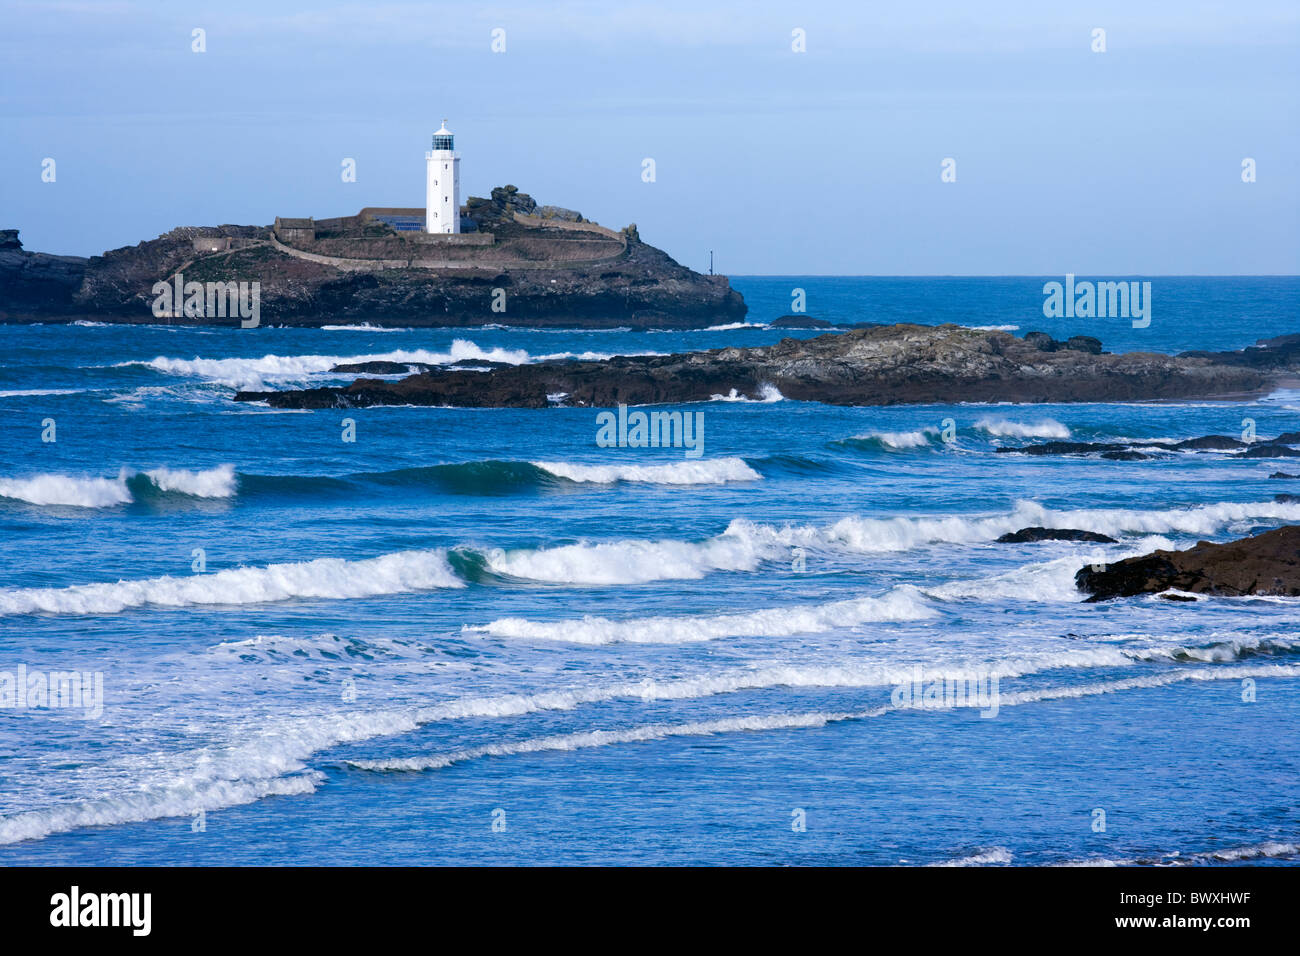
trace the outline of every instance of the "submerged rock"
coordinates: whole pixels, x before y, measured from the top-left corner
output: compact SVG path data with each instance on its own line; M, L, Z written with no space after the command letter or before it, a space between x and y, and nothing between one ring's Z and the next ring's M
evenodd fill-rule
M996 539L998 543L1026 543L1055 540L1101 543L1117 543L1117 539L1100 533L1076 529L1054 529L1035 526L1021 529L1015 532L1005 534Z
M1300 458L1300 451L1283 445L1273 444L1253 445L1242 453L1241 457L1254 459L1263 458Z
M1089 603L1142 594L1157 594L1171 589L1188 593L1227 596L1261 595L1300 596L1300 526L1292 525L1264 532L1255 536L1223 544L1204 542L1184 551L1158 550L1147 555L1129 558L1095 569L1091 566L1080 569L1075 577L1077 588L1090 594Z
M768 326L777 329L806 329L829 328L835 326L831 321L804 315L784 315L772 321Z

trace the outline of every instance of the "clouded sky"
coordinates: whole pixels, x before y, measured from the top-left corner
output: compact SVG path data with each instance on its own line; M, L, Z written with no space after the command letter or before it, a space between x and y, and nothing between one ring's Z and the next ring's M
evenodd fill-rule
M141 0L0 0L0 228L19 228L28 249L86 255L151 238L177 225L269 224L275 216L343 216L368 205L422 206L428 136L446 116L462 157L462 198L511 182L544 203L569 206L612 228L636 221L643 238L697 269L714 249L719 271L735 274L1292 274L1300 272L1300 5L1291 0L1116 2L713 2L329 2ZM941 182L941 163L954 158L957 182ZM345 158L356 159L357 182L341 181ZM1244 158L1256 160L1256 182L1241 182ZM194 29L205 30L206 53L192 52ZM56 180L41 182L45 158L55 159ZM494 29L505 30L505 52L492 52ZM792 50L794 30L804 30L806 53ZM641 178L645 158L655 160L655 182ZM1093 52L1096 28L1105 30L1105 52Z

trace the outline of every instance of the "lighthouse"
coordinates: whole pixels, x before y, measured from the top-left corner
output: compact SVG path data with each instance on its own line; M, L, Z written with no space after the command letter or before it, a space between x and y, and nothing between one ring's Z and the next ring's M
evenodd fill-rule
M433 134L431 150L426 153L427 170L426 217L425 232L430 233L460 233L459 172L459 157L454 154L454 135L448 130L445 118L441 128Z

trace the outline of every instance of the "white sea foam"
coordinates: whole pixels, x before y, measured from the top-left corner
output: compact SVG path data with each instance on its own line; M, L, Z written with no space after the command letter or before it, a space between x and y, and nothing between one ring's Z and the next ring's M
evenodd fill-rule
M820 712L737 717L678 724L653 724L617 730L594 730L491 744L449 752L408 757L347 761L359 769L386 772L414 772L444 768L457 763L495 756L506 756L547 751L570 751L587 748L658 740L679 736L709 735L732 732L817 728L836 722L872 718L896 709L888 705L852 712ZM1300 666L1275 666L1262 667L1223 667L1203 671L1183 670L1148 677L1046 689L999 695L999 707L1022 705L1035 702L1084 697L1164 686L1186 680L1237 680L1247 677L1300 678ZM924 714L945 714L945 710L909 711ZM981 702L969 705L982 709L986 705Z
M544 710L571 710L581 705L623 697L645 700L685 699L766 687L859 686L887 685L911 678L911 672L901 668L768 666L660 682L651 680L547 692L452 700L422 709L304 715L242 721L236 739L177 754L143 754L115 761L132 783L108 793L102 784L93 798L10 814L0 820L0 845L88 826L111 825L180 816L252 802L266 796L312 793L324 777L303 765L310 756L331 747L409 732L428 722L476 717L507 717ZM818 728L834 722L875 717L890 710L884 705L851 713L823 712L730 717L682 724L652 724L624 729L587 731L491 744L447 753L351 762L364 769L403 771L432 769L483 757L578 749L687 736ZM1237 680L1245 676L1300 678L1300 666L1187 668L1147 678L1001 695L1002 706L1158 686L1180 680ZM1288 846L1263 844L1252 855L1287 855ZM1016 668L1003 662L998 668L1005 676L1015 676ZM987 667L975 673L988 677Z
M234 740L191 751L120 758L113 764L132 784L111 789L99 782L93 798L0 817L0 845L90 826L104 826L181 816L250 803L267 796L312 794L324 775L304 767L303 761L316 752L333 746L414 730L417 725L410 713L378 712L274 718L244 722Z
M453 573L442 551L405 551L357 561L323 558L305 562L240 568L183 577L170 576L53 588L0 589L0 615L37 613L66 614L105 614L148 605L167 607L222 604L243 605L294 599L350 599L429 589L462 587L465 583Z
M233 466L226 464L212 469L201 471L193 471L163 467L143 472L157 488L164 492L174 492L202 498L225 498L235 495L237 482Z
M681 644L739 636L782 637L805 633L816 633L878 621L912 621L926 619L935 614L914 588L903 586L882 596L846 600L817 605L805 605L720 615L664 616L617 621L593 616L567 621L532 621L520 618L502 618L480 627L465 627L465 632L497 637L566 642L594 645L618 643L648 643Z
M378 326L366 323L351 325L326 325L320 327L322 331L354 331L388 333L395 332L411 332L415 330L411 328L392 327Z
M86 390L83 389L21 389L17 390L6 390L0 391L0 398L19 397L56 396L76 394L80 394Z
M336 365L381 361L400 363L439 365L478 361L516 365L539 361L571 358L589 360L610 358L612 354L593 352L567 352L533 356L525 350L496 348L485 349L468 340L456 338L447 352L436 352L422 349L400 350L379 354L345 356L335 355L282 355L268 354L260 357L209 359L196 357L191 359L160 356L146 362L125 362L120 365L142 365L166 374L199 378L209 382L246 390L263 390L266 383L303 381L326 374Z
M719 459L677 462L658 465L587 465L562 462L535 461L531 463L552 474L575 482L592 483L634 482L675 485L720 484L728 482L761 480L762 476L740 458L730 457Z
M1028 423L982 418L976 424L976 428L996 437L1024 437L1058 439L1068 439L1071 434L1070 428L1059 422L1051 419Z
M116 478L87 478L61 474L43 474L21 479L0 479L0 498L8 498L44 506L68 506L90 508L101 508L131 503L134 499L127 482L138 473L123 467ZM162 467L142 473L161 491L206 498L223 498L235 495L236 479L232 465L222 465L209 470L192 471Z
M730 388L728 395L716 394L711 395L710 401L747 403L774 403L784 401L784 397L779 389L769 383L764 383L760 385L758 398L752 398L742 394L735 388Z
M681 724L651 724L620 730L596 730L480 746L447 753L417 757L348 761L350 765L360 769L384 772L406 772L439 769L457 763L493 756L507 756L548 751L568 751L619 744L644 742L682 736L706 736L729 732L816 728L831 722L882 713L884 708L862 714L840 713L816 713L737 717Z
M902 432L874 431L855 436L850 440L859 441L873 441L888 448L897 449L908 449L929 446L940 433L937 429L928 428L919 430Z
M0 479L0 497L23 501L41 506L69 506L91 508L108 507L128 503L133 500L123 475L115 479L101 478L82 478L60 474L41 474L29 478L17 479Z
M864 552L904 551L933 543L970 544L987 542L1027 526L1086 530L1118 537L1128 534L1158 535L1177 534L1208 536L1226 529L1263 520L1300 521L1300 503L1272 502L1221 502L1188 507L1153 510L1123 509L1054 510L1031 501L1019 501L1009 513L988 516L916 517L879 518L847 517L825 528L763 526L737 518L727 530L732 535L770 538L786 545L822 546L828 545Z
M1012 863L1012 853L1004 847L992 847L978 850L974 853L950 860L937 863L929 864L930 866L947 867L958 867L996 865L1003 865Z

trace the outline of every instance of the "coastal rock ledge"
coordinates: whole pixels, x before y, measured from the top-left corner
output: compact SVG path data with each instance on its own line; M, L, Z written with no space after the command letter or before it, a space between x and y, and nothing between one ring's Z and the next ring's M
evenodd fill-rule
M1125 559L1096 570L1089 566L1076 573L1076 586L1089 594L1088 602L1098 602L1115 598L1174 591L1225 596L1267 595L1272 596L1300 596L1300 526L1291 525L1232 542L1217 544L1203 541L1185 551L1158 550L1147 555Z
M1101 402L1224 397L1256 394L1300 371L1300 343L1283 343L1266 351L1282 355L1275 367L1243 363L1241 351L1201 356L1174 356L1153 353L1099 354L1074 350L1044 351L1005 332L976 330L954 325L899 324L832 333L805 339L790 338L766 347L716 349L663 356L620 356L601 361L568 360L489 368L428 368L396 381L361 377L347 386L272 392L239 392L236 401L264 401L274 408L348 408L382 405L543 408L552 405L611 407L618 405L707 402L717 395L735 394L755 400L771 400L775 388L784 398L838 405L981 402Z

